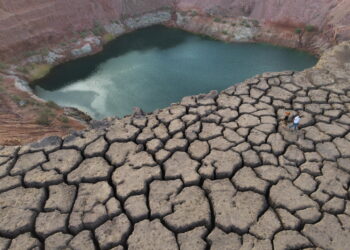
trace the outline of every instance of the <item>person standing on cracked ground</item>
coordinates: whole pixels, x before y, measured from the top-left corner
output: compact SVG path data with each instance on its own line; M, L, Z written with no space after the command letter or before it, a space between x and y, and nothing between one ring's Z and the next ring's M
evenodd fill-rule
M301 117L300 115L296 115L293 120L293 124L288 127L290 128L294 128L294 130L298 130L299 122L300 124Z
M289 119L291 113L289 112L285 112L284 114L284 118L281 120L282 124L283 127L287 127L287 126Z

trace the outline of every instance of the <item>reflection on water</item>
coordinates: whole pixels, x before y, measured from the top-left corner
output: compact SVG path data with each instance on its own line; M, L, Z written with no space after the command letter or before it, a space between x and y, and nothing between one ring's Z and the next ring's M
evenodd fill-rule
M220 90L260 73L271 71L294 70L302 70L312 66L317 62L316 58L304 52L263 44L228 44L193 35L188 33L159 26L154 26L121 37L106 46L105 50L99 54L74 61L58 66L46 77L36 82L34 89L35 93L42 98L54 101L63 106L72 106L87 112L94 118L99 119L108 116L123 116L131 113L132 107L137 106L148 112L165 107L174 102L178 102L184 96L208 92L213 89Z

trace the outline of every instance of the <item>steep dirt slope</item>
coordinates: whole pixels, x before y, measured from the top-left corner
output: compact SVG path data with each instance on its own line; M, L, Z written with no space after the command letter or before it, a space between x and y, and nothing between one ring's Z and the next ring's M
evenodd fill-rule
M173 9L182 10L195 9L201 13L231 17L246 16L259 20L287 25L304 24L312 24L333 36L337 33L341 41L350 38L350 30L348 26L350 19L350 0L296 0L292 1L286 0L185 0L68 0L0 0L0 56L6 54L16 54L22 50L41 47L57 42L65 37L69 37L75 32L90 29L97 23L103 24L113 21L121 20L128 17L163 9Z
M350 35L349 22L350 24L350 1L346 0L321 0L317 1L311 0L295 0L291 1L287 0L246 0L218 0L214 1L210 0L180 0L176 6L180 9L194 9L215 15L220 15L230 17L245 16L269 22L284 24L289 25L308 24L316 26L322 29L329 29L334 27L338 27L339 35L344 38L341 40L349 39ZM348 28L344 29L346 25Z
M35 47L39 44L43 47L47 44L54 43L57 39L61 39L65 36L69 36L74 32L92 28L97 22L104 23L120 19L124 17L139 15L143 13L150 12L171 6L171 0L154 0L150 1L122 0L24 0L0 0L0 54L5 53L16 52L21 49Z
M0 82L0 145L15 145L28 143L49 136L54 135L63 136L68 134L73 130L81 130L86 127L77 120L71 119L64 115L64 110L54 107L50 107L45 104L32 99L28 93L18 91L11 80L9 79L3 82ZM49 126L44 126L42 122L38 122L40 116L44 111L50 114L50 122ZM19 105L19 99L23 103ZM65 120L61 119L65 116Z

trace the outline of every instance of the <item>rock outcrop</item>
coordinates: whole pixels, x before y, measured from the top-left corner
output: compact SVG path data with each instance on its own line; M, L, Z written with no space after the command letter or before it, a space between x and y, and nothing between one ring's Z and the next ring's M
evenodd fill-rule
M307 248L347 250L350 234L350 177L349 160L350 126L350 110L349 61L343 59L350 55L350 45L348 41L327 52L316 67L302 72L264 73L221 92L183 98L182 102L147 115L131 116L113 121L113 125L105 129L90 130L58 140L48 140L20 147L0 147L0 249L209 249L302 249ZM286 110L303 115L300 130L294 132L280 122ZM316 90L323 91L319 98L309 98L309 93Z

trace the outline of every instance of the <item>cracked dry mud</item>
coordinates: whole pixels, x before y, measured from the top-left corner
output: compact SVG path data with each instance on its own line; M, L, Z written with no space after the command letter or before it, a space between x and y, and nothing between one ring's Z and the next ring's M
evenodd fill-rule
M0 147L0 249L169 249L199 250L203 249L260 249L264 250L303 249L350 249L350 86L338 65L335 74L331 70L315 68L302 72L266 73L229 88L221 93L212 92L206 95L186 97L180 103L145 116L139 115L114 120L110 127L81 132L63 139L56 137L47 138L34 144L21 147ZM300 112L303 116L300 130L296 132L289 130L279 122L285 111Z

